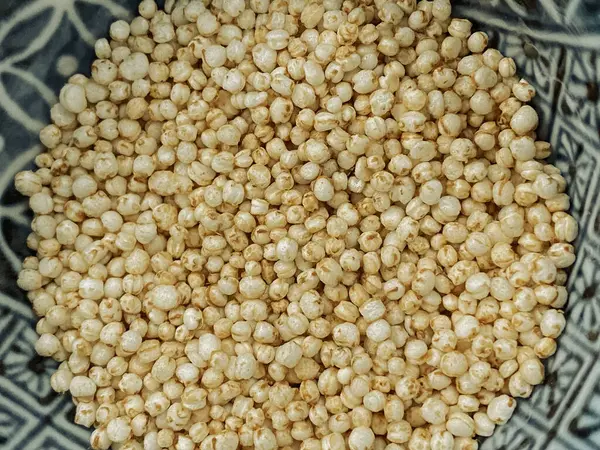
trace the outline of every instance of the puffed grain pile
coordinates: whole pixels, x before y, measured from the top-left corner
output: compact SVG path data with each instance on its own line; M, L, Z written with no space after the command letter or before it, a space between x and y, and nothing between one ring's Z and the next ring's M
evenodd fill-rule
M51 381L56 392L70 392L77 406L76 423L95 427L91 440L93 449L154 450L300 449L305 450L471 450L479 447L474 435L487 436L511 417L518 397L528 397L545 376L541 360L553 354L565 321L561 308L567 299L565 269L573 263L577 228L559 169L542 161L550 154L549 144L536 139L537 114L529 104L536 90L516 75L515 62L487 46L486 33L472 32L470 21L450 18L450 1L380 0L186 0L168 3L164 12L151 0L143 0L134 21L112 23L109 38L97 40L91 76L73 75L60 93L60 102L51 109L52 123L40 132L47 151L36 158L37 170L18 173L15 184L35 213L28 244L38 255L26 258L18 280L39 316L37 352L61 362Z

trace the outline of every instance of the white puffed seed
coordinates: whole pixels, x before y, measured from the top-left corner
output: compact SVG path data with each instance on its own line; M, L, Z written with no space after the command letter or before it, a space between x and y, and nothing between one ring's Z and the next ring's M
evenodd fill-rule
M29 198L35 216L28 244L38 255L26 259L17 280L40 315L36 352L62 362L51 382L53 389L76 397L78 423L99 426L92 436L92 448L156 449L257 448L353 449L396 448L443 450L476 448L475 434L488 436L511 416L518 396L527 396L544 378L542 359L552 355L565 324L565 268L574 263L577 222L570 215L564 180L556 167L540 162L550 154L548 143L535 140L539 117L530 105L536 89L516 77L516 62L487 47L488 37L463 19L451 19L451 2L376 2L367 9L329 1L322 3L227 0L222 2L169 1L161 12L153 0L143 0L133 22L117 21L96 45L91 79L75 74L63 88L51 113L52 124L40 130L40 141L49 151L35 158L39 170L17 173L14 186Z
M516 406L516 401L512 398L506 395L502 395L492 399L487 408L487 414L492 421L496 424L502 424L506 423L513 413Z

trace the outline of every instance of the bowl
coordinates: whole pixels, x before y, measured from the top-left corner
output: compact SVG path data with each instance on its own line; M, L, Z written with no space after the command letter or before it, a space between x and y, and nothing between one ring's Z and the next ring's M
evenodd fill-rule
M557 352L546 364L547 383L536 388L531 398L521 401L512 419L480 444L482 450L517 450L600 449L600 252L600 60L597 53L600 43L600 2L594 0L454 0L453 16L472 19L476 29L486 31L490 37L490 46L515 59L520 75L535 86L537 93L534 104L540 116L539 136L553 144L553 161L567 179L573 217L579 221L580 234L576 243L577 260L571 271L568 284L570 295L566 310L568 322ZM49 120L49 108L57 99L57 93L68 77L77 72L88 73L93 57L93 41L107 34L109 24L117 18L132 18L137 6L137 0L4 0L0 5L0 198L0 431L0 448L7 450L72 450L89 448L89 430L73 424L75 409L69 396L56 394L50 387L50 376L57 364L35 354L35 318L28 301L15 284L21 261L29 252L25 244L31 218L26 199L16 192L13 182L14 174L30 166L41 149L37 133Z

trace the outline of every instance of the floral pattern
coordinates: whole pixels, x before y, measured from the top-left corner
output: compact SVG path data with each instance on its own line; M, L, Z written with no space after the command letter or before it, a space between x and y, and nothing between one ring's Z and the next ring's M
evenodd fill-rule
M600 245L600 164L600 60L597 53L600 36L600 2L595 0L454 0L455 14L473 20L477 28L489 32L491 45L516 60L521 75L537 88L536 106L541 116L540 136L552 143L555 150L554 160L569 182L573 214L580 222L581 234L577 243L578 259L569 279L570 299L567 307L568 323L557 353L547 364L547 384L536 389L530 400L521 401L514 418L481 444L483 450L517 450L600 449L600 257L597 250ZM28 166L40 149L37 133L49 121L49 108L56 100L58 90L71 74L89 71L95 39L106 34L110 23L116 18L132 18L138 0L2 0L0 6L0 204L0 300L0 448L7 450L75 450L88 448L89 431L73 424L74 408L69 397L51 392L49 380L56 363L35 355L35 318L25 297L14 283L21 259L29 253L24 245L31 217L26 200L16 193L12 181L15 173Z

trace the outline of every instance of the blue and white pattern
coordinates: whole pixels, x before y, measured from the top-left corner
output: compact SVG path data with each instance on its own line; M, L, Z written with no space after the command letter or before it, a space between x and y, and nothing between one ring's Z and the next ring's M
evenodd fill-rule
M572 213L580 223L581 233L577 243L578 257L569 282L568 324L557 353L547 364L547 384L536 389L531 399L521 401L514 418L481 444L482 450L600 450L600 230L600 57L600 0L455 0L454 15L474 20L477 28L489 32L492 46L515 59L521 75L535 85L538 94L535 103L541 118L540 136L553 144L556 163L567 179L572 203ZM89 431L73 424L74 408L69 397L53 393L48 381L56 364L35 354L35 318L25 297L15 284L20 261L28 253L25 244L30 218L26 200L16 193L12 181L15 173L28 166L40 149L37 133L49 120L49 110L66 78L77 72L87 73L94 56L92 46L96 38L106 35L110 23L116 18L132 17L138 0L0 0L0 183L0 323L0 448L7 450L72 450L89 448Z

